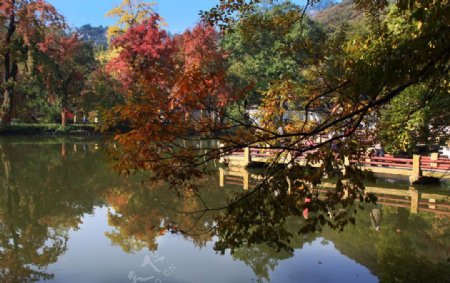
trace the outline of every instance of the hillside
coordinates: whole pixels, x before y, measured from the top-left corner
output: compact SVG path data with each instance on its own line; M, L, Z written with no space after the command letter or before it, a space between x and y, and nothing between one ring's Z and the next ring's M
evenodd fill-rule
M351 25L358 22L362 21L364 17L363 13L355 9L353 1L349 0L343 0L342 3L331 5L327 8L322 10L317 11L311 14L311 17L325 26L329 31L333 31L343 24L346 23Z
M81 27L77 28L77 31L80 35L82 40L87 42L91 42L95 45L97 46L106 47L107 45L107 39L106 35L107 27L99 26L91 26L90 24L86 24Z

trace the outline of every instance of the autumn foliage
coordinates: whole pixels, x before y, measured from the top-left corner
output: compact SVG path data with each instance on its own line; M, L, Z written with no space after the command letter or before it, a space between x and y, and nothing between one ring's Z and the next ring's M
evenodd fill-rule
M51 4L41 0L6 0L0 2L0 21L4 27L0 32L2 39L0 43L0 60L2 64L1 72L3 78L1 87L3 92L0 114L1 124L10 124L14 104L18 97L22 96L20 100L24 100L26 93L20 93L17 89L19 85L23 85L32 81L40 83L48 94L48 103L54 103L58 98L61 102L61 112L62 124L65 125L65 118L68 111L68 98L69 94L79 93L80 82L83 78L81 68L76 60L84 56L81 41L74 33L69 31L64 18Z
M126 104L115 107L105 115L105 129L119 125L125 126L133 130L116 136L116 140L121 143L129 158L121 158L123 168L141 168L152 169L157 172L158 166L166 160L164 155L169 154L176 158L167 160L180 169L185 160L194 153L186 149L175 150L180 138L196 133L209 132L212 124L216 124L218 118L199 114L215 112L232 100L225 76L225 54L218 48L218 35L213 27L200 24L180 35L172 36L160 28L160 17L154 13L149 19L129 28L125 33L114 40L112 46L119 54L107 64L106 68L121 84ZM187 175L179 176L182 181Z

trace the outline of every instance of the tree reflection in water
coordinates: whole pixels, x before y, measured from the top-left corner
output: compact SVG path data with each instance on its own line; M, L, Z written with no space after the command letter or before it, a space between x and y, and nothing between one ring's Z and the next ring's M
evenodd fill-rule
M427 282L446 282L450 275L447 252L450 247L450 221L448 217L425 213L413 214L403 208L383 207L379 208L382 215L380 231L376 231L371 223L370 214L374 204L363 204L344 198L336 198L336 203L329 200L337 195L332 192L327 195L318 192L308 193L312 203L305 203L306 191L288 191L286 181L273 179L268 182L272 187L266 190L257 190L249 196L241 187L233 185L218 188L211 184L219 184L217 174L210 176L208 182L198 187L198 193L172 190L165 184L156 184L138 189L134 187L116 189L109 192L108 200L112 208L109 214L110 225L115 227L116 231L106 234L114 243L119 245L127 252L134 252L146 248L154 251L158 250L157 239L167 233L173 233L191 241L199 248L203 248L208 241L213 241L215 250L222 253L229 249L233 258L243 262L251 268L260 281L270 281L270 273L276 269L280 261L293 257L294 251L302 249L305 244L313 242L320 237L333 242L338 250L367 267L383 282L423 282L423 278L428 278ZM303 210L306 205L310 211L308 219L303 218ZM242 201L231 206L227 205L237 199ZM227 207L220 211L211 208ZM321 222L320 214L327 223Z
M94 206L101 204L101 194L108 186L114 180L106 169L98 155L82 149L87 149L86 144L81 144L76 152L77 146L58 142L22 143L23 139L16 141L0 141L0 160L1 164L0 177L0 282L32 282L51 279L55 276L45 270L47 266L58 261L58 257L67 251L68 234L70 229L77 230L85 213L92 213Z
M205 185L201 193L179 190L172 190L162 182L156 185L137 188L133 186L118 188L109 191L106 197L111 208L108 217L110 225L118 230L105 234L111 239L113 243L119 245L126 252L138 251L144 248L154 251L158 249L156 238L167 233L175 233L191 241L199 248L205 247L207 242L212 240L213 229L217 212L204 210L205 204L216 206L226 206L226 199L231 196L237 190L219 190L215 187L210 187L211 183Z
M148 249L152 251L158 250L158 239L169 232L190 242L201 249L211 242L220 254L230 249L232 258L248 265L261 281L270 280L271 274L283 260L294 257L294 252L321 238L332 242L340 252L368 268L383 282L450 282L449 254L450 246L450 221L448 216L427 213L411 214L407 209L383 206L379 208L382 216L379 233L374 229L369 214L375 206L357 201L358 186L348 185L344 182L326 195L320 192L320 185L310 191L303 188L315 183L311 178L307 184L285 178L286 172L282 171L253 183L254 187L245 192L241 186L227 185L219 188L220 178L216 171L197 184L198 190L174 188L163 182L141 185L135 180L122 180L113 177L98 153L90 152L88 144L46 144L38 143L27 145L11 142L1 142L0 147L1 168L0 223L0 274L2 282L31 282L54 278L45 270L47 266L58 261L59 257L66 252L69 232L78 228L84 214L93 212L95 206L109 205L108 221L115 230L105 233L112 243L118 245L127 253ZM308 208L308 220L304 216L304 208ZM314 169L310 168L308 174L314 176ZM260 185L259 190L253 188ZM357 225L347 225L353 222Z

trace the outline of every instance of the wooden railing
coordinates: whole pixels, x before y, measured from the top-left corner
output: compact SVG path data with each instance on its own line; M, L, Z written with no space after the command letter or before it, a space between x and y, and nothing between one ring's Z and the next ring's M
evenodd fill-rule
M401 158L389 156L381 157L364 157L359 160L353 160L354 162L358 162L364 165L371 166L380 166L401 168L412 169L417 167L421 170L439 170L446 171L450 170L450 159L441 157L436 153L432 153L431 156L424 156L414 155L413 158Z
M425 156L415 155L411 158L395 157L387 155L383 157L369 156L351 157L346 159L350 162L357 163L377 173L397 174L406 175L414 175L421 176L423 171L427 173L424 175L432 175L433 171L442 173L449 172L446 177L442 174L441 178L450 177L450 158L440 157L438 153L432 153L431 156ZM246 148L235 150L222 158L226 161L237 163L244 167L253 162L273 162L284 163L291 162L293 158L289 151L280 149L260 148L252 148L246 147ZM296 157L294 161L299 162L305 159L305 158L310 151Z
M413 158L398 158L386 156L384 157L363 157L358 160L354 159L350 160L353 162L357 162L364 165L369 166L383 166L390 167L388 166L403 168L412 169L413 167L413 162L414 162Z

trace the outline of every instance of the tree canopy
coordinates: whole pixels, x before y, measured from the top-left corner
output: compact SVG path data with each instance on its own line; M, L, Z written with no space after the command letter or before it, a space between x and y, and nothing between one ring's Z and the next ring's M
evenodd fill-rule
M325 40L325 35L317 23L302 15L300 7L289 2L273 6L257 8L253 13L237 21L232 27L232 32L225 33L221 43L229 55L228 60L228 75L238 83L236 87L241 89L248 88L246 96L251 104L259 104L262 94L269 89L271 84L284 80L305 81L302 71L321 57L320 50Z
M326 225L340 229L354 221L352 205L354 201L373 202L374 198L364 193L363 180L367 174L357 163L345 164L345 156L357 156L364 153L368 133L362 136L355 133L368 130L363 127L402 96L419 86L432 91L437 85L448 96L450 17L450 3L446 1L420 0L414 1L353 1L367 26L354 33L346 23L326 31L308 17L307 8L321 1L307 1L306 7L300 8L284 1L232 1L223 1L216 7L202 14L203 20L222 29L221 35L203 23L183 34L172 37L160 27L158 15L151 13L132 25L114 40L113 46L117 51L117 57L108 64L111 72L123 86L125 105L114 108L105 117L106 127L125 123L130 130L116 135L116 139L122 146L118 158L118 168L124 172L152 169L151 179L167 179L178 189L195 189L191 181L202 176L204 163L244 147L282 149L277 158L284 158L288 152L293 158L306 154L306 167L291 162L284 166L275 166L276 160L270 165L265 178L255 189L235 196L226 208L226 214L218 219L217 233L223 235L219 249L233 248L244 242L274 242L281 244L292 236L280 225L291 215L300 215L305 206L315 213L301 232L314 230ZM260 91L259 122L251 117L228 115L233 103L248 99L254 89ZM317 192L324 175L334 176L335 188L326 201L319 199ZM424 91L417 94L418 105L426 105L435 96L434 92ZM290 108L303 112L305 117L287 122L283 116ZM197 144L206 139L221 143L223 147L198 150ZM324 117L313 122L308 114L320 108ZM214 112L216 116L198 117L193 114L198 110ZM346 211L331 219L326 216L337 207ZM222 34L221 46L229 52L224 53L217 44ZM311 165L320 161L322 166L314 170ZM295 193L288 193L288 187L297 188ZM233 229L251 226L255 229ZM328 138L318 140L324 134ZM227 90L231 87L233 95Z
M10 124L13 110L17 111L14 105L31 99L30 92L34 93L33 103L40 100L40 104L59 105L61 114L62 125L65 125L66 115L69 110L68 97L78 93L85 75L90 71L88 59L90 53L87 46L83 45L77 35L69 30L62 15L51 5L45 1L23 0L2 1L0 8L0 19L3 27L0 32L4 36L1 44L2 80L1 84L2 94L2 105L0 111L1 124ZM28 103L26 107L32 107L32 103Z

